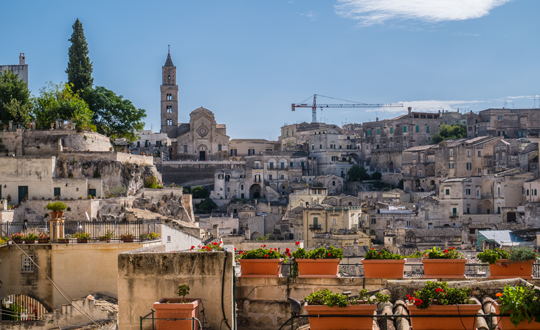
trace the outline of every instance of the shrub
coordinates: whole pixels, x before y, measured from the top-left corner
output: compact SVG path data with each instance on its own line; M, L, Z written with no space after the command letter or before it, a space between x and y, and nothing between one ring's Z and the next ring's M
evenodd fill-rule
M65 210L67 207L64 203L57 201L58 202L49 203L46 205L46 209L54 212L61 211Z
M39 238L36 234L32 233L29 233L23 237L23 240L35 241L36 240Z
M304 301L308 303L308 305L322 305L330 307L336 306L341 307L347 307L348 305L371 304L381 303L384 302L388 302L389 296L387 295L382 295L379 291L375 295L375 299L371 299L367 289L363 289L359 292L358 296L349 296L338 293L334 293L327 289L322 289L324 290L317 291L304 298Z
M337 248L331 246L328 248L322 247L312 250L308 252L303 248L299 248L291 254L296 259L338 259L342 260L343 256L343 249Z
M73 235L73 238L82 239L89 239L91 238L90 234L83 232L78 232Z
M418 309L425 309L432 305L443 305L466 304L474 304L474 301L470 300L470 296L472 295L472 288L466 288L461 289L455 288L449 288L447 282L435 282L427 281L426 285L422 289L417 291L412 295L406 295L410 304L414 304Z
M202 252L221 251L223 251L223 248L216 242L212 242L207 245L203 246L199 245L199 249L196 251ZM190 251L194 249L196 247L192 246L190 250Z
M512 263L514 263L519 261L521 262L531 260L536 260L538 257L537 251L532 249L533 248L525 247L521 247L515 249L510 252L510 256L509 258Z
M531 248L527 247L520 247L510 251L510 252L502 249L496 248L492 250L488 249L483 252L477 254L477 258L481 261L485 263L494 264L500 259L509 259L511 263L529 261L535 261L538 257L537 251Z
M465 259L465 256L461 253L457 251L456 251L454 247L450 247L450 248L444 250L441 248L432 247L434 248L430 249L429 249L424 252L424 258L427 259Z
M510 312L510 320L515 327L521 322L526 321L530 323L534 321L540 322L540 291L533 286L526 286L523 284L518 284L514 286L506 285L502 294L497 292L498 302L500 306L501 315Z
M379 252L373 248L372 247L364 257L365 260L378 260L376 259L383 260L400 260L404 258L404 257L398 254L393 254L383 249L382 248Z
M22 240L24 236L25 235L23 235L20 233L15 233L11 235L10 234L10 238L13 240Z
M241 251L239 252L236 259L279 259L283 258L285 263L287 262L287 255L279 253L276 248L274 249L270 248L266 248L266 245L262 245L260 248L246 251L247 252Z
M156 177L154 176L148 176L150 177L146 177L145 180L144 184L145 188L149 188L156 189L159 187L159 184Z

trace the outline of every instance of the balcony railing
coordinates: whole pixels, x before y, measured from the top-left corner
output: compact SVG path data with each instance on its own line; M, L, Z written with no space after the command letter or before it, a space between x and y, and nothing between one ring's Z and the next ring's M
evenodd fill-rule
M449 215L450 218L455 218L459 217L459 214L458 213L450 212Z
M309 226L309 230L321 230L321 225L317 225L314 224L310 225Z

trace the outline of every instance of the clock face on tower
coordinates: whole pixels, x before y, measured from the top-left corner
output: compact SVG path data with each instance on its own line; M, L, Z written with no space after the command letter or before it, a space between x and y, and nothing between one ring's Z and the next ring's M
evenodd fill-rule
M208 133L208 131L206 127L200 127L198 130L198 134L202 137L206 136Z

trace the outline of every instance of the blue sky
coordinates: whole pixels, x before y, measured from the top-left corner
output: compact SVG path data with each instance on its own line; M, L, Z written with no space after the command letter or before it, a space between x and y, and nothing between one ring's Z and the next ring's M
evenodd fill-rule
M534 107L534 94L540 94L537 77L540 44L538 40L540 0L381 0L207 1L132 1L3 1L0 28L3 32L0 48L0 64L17 64L20 51L26 53L31 91L36 95L48 80L57 83L67 80L66 70L72 25L78 17L83 23L94 68L94 84L113 90L147 111L146 128L159 131L161 67L166 59L168 43L177 72L179 91L179 120L189 122L189 112L202 105L214 112L217 121L226 125L230 138L277 138L282 124L311 120L311 109L291 110L290 103L301 102L314 93L366 103L404 102L418 111L436 111L440 109L468 109L476 111L491 107L502 107L507 100L507 107ZM329 109L317 115L330 123L359 122L391 117L404 112L406 108L380 109Z

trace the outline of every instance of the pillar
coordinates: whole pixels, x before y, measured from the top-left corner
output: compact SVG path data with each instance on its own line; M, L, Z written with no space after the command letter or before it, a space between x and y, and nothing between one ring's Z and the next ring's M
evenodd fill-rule
M50 219L50 241L54 241L60 238L64 238L65 227L64 226L64 218L56 218L54 219Z

